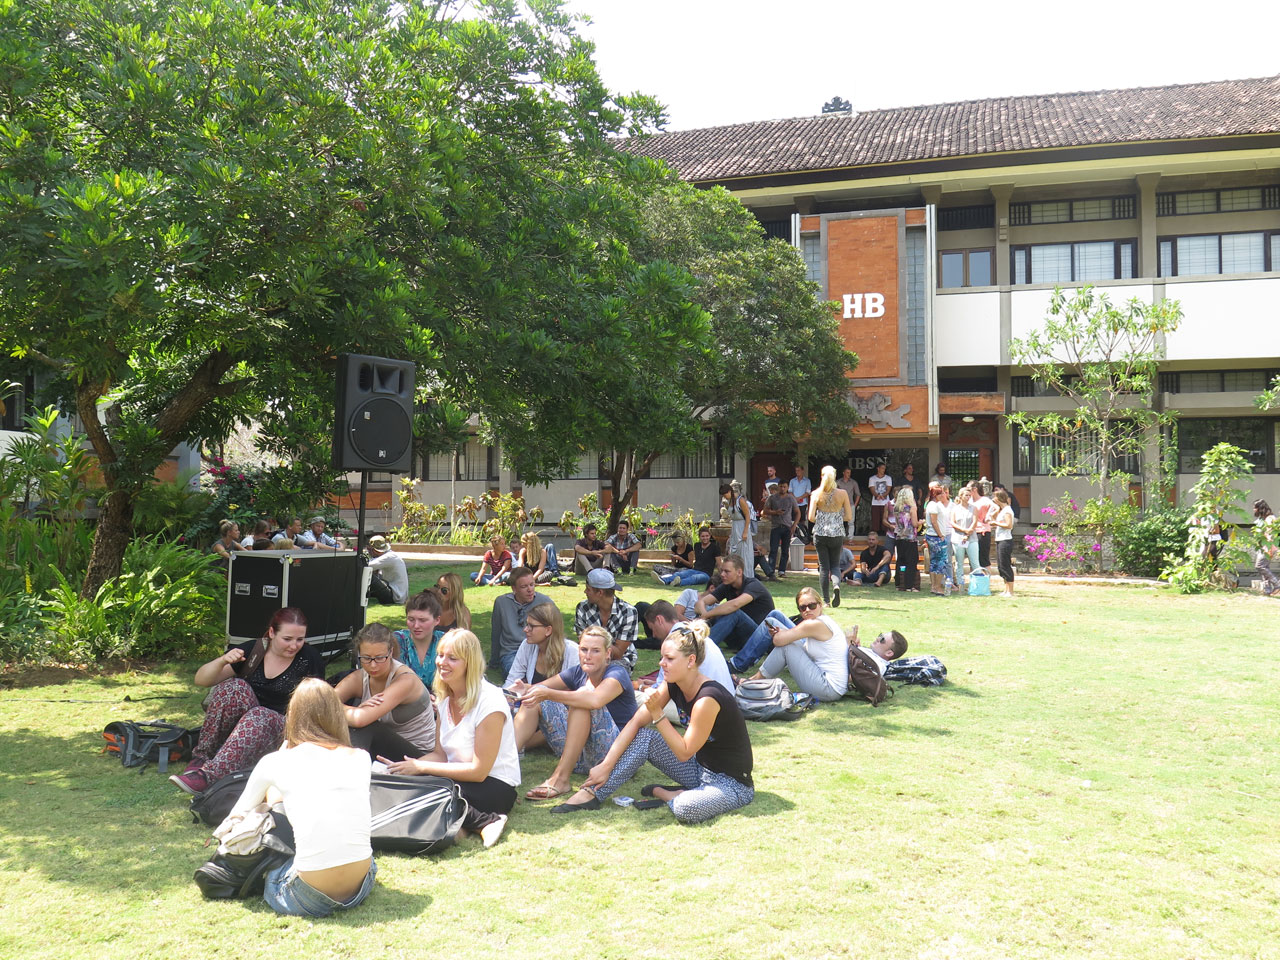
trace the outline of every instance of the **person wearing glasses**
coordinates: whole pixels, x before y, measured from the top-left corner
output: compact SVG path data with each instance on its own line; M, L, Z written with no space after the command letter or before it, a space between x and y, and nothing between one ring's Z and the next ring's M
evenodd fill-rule
M356 649L359 669L349 674L338 683L336 691L346 717L352 746L365 750L373 757L384 756L397 760L425 755L435 749L437 725L429 691L414 670L393 657L398 645L391 631L384 624L374 623L364 627L356 637ZM359 701L357 706L344 705L353 700Z
M825 611L824 602L813 587L804 587L795 595L801 619L798 624L784 627L785 618L767 619L762 625L771 635L772 648L752 679L774 679L785 670L789 672L800 690L823 702L833 702L844 696L848 688L848 644L843 631ZM745 647L738 656L746 656L751 652Z
M592 768L581 789L568 801L551 810L562 814L597 809L648 762L677 783L671 785L651 784L641 789L645 799L634 804L640 809L667 805L679 823L697 823L748 805L754 798L752 749L746 723L732 692L701 672L710 633L704 620L673 626L662 644L660 661L665 681L645 695L642 704L621 731L602 762ZM678 731L663 710L669 702L691 719L684 732Z
M519 681L529 684L536 684L579 665L578 643L565 640L563 614L553 602L543 602L534 606L528 611L523 629L524 639L520 645L503 684L504 688L510 688Z
M438 627L445 631L455 628L471 629L471 613L464 600L464 589L462 578L456 573L451 572L440 575L434 589L440 598L441 614Z

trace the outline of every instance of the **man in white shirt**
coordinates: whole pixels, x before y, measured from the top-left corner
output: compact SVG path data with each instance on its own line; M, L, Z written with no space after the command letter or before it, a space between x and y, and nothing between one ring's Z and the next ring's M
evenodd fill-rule
M867 484L871 494L871 512L870 529L878 533L884 533L884 516L890 504L890 496L893 486L893 480L886 472L886 464L882 462L876 464L876 472L868 479Z
M316 515L309 522L309 528L296 537L295 546L304 549L325 549L338 551L342 549L335 539L326 532L326 522L324 517Z
M367 595L383 604L403 604L407 599L409 581L405 561L389 547L389 543L382 535L370 537L368 544L370 559L367 565L373 571Z

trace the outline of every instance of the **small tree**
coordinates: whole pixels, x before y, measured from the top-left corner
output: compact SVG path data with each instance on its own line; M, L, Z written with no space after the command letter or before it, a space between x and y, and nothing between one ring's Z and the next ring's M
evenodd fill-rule
M1154 409L1158 364L1164 355L1163 338L1177 328L1183 315L1177 301L1163 300L1152 305L1133 298L1121 308L1114 307L1107 296L1089 285L1069 296L1061 289L1055 290L1044 326L1022 338L1015 338L1008 344L1012 363L1030 366L1032 378L1068 400L1076 408L1072 412L1012 413L1005 419L1024 434L1057 442L1058 461L1047 466L1054 475L1088 475L1103 499L1110 499L1117 486L1127 485L1131 476L1114 468L1119 458L1139 454L1153 431L1176 424L1176 413Z
M1162 575L1184 593L1202 592L1213 581L1217 563L1207 550L1209 533L1216 525L1226 522L1229 514L1242 510L1246 495L1244 490L1252 476L1252 467L1243 450L1225 442L1218 444L1203 454L1200 476L1192 491L1193 502L1184 557L1169 556ZM1228 547L1226 555L1230 563L1238 559L1244 548L1234 540Z

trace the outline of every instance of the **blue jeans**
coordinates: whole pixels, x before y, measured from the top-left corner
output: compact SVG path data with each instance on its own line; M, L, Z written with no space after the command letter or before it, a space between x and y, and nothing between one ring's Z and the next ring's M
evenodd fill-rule
M708 583L710 579L707 573L687 568L682 568L678 573L666 575L662 575L661 579L664 584L671 585L678 576L681 586L699 585Z
M727 645L737 648L742 647L748 640L757 628L757 625L743 610L739 609L728 614L710 619L710 639L723 649Z
M779 624L782 629L791 629L795 624L779 611L775 610L770 612L762 623L758 625L736 655L728 661L730 669L735 672L742 673L749 669L756 661L770 653L774 649L772 635L767 626L771 620Z
M266 875L263 899L275 912L295 916L326 917L339 910L351 909L364 901L370 893L377 873L377 862L371 862L370 868L359 890L347 901L337 901L313 887L300 878L294 869L294 862L292 858Z

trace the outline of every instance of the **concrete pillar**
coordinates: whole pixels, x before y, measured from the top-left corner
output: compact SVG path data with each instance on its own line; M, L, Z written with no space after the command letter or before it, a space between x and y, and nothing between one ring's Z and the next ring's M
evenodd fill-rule
M1159 271L1157 232L1156 193L1161 177L1160 172L1148 172L1136 175L1135 180L1138 191L1138 224L1139 230L1138 261L1135 265L1136 276L1143 278L1155 278Z
M1009 234L1009 204L1011 195L1014 189L1014 184L992 184L989 188L995 204L995 271L997 286L1006 287L1011 283L1010 270Z

